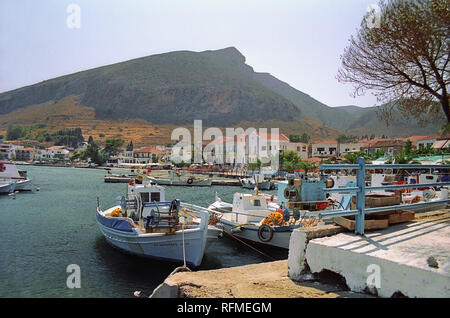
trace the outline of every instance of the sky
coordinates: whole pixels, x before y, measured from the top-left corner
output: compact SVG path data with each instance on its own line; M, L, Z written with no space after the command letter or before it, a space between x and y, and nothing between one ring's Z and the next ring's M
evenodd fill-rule
M351 35L356 33L369 5L376 4L377 0L61 0L0 0L0 93L63 75L144 56L180 50L201 51L219 49L234 46L246 57L246 63L254 68L255 72L267 72L329 106L355 105L365 107L377 105L376 98L370 94L355 98L351 96L353 85L339 83L336 78L341 56ZM71 4L79 8L79 14L73 10Z

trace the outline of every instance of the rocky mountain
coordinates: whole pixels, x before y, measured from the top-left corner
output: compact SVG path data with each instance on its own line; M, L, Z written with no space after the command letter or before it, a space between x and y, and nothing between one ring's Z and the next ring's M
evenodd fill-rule
M284 121L301 120L302 114L292 102L265 87L250 76L253 72L252 68L246 65L244 56L233 47L221 50L197 53L185 51L154 55L64 76L1 94L0 99L0 114L5 114L19 108L51 101L57 101L71 95L76 95L80 104L95 108L96 119L120 119L141 118L151 123L166 124L192 124L194 119L203 119L206 125L217 126L235 125L244 120L268 120L275 119Z
M369 134L374 134L378 136L385 135L393 137L402 136L416 135L435 134L444 122L432 123L422 127L413 120L409 120L399 116L395 116L395 122L389 125L380 119L377 113L377 109L385 105L365 108L353 105L337 107L330 107L316 100L310 96L292 87L288 84L279 80L271 75L266 73L255 73L254 76L260 83L289 100L297 106L304 116L321 122L326 126L357 136Z
M11 118L8 114L23 114L32 112L33 107L64 104L65 109L71 110L67 101L72 99L74 107L87 107L93 110L93 119L122 122L138 119L154 125L192 125L194 119L202 119L205 126L234 126L240 123L263 123L268 121L279 123L285 122L287 127L302 130L317 138L332 136L342 132L361 134L371 133L380 134L387 131L377 120L374 108L365 108L350 106L332 108L266 73L258 73L245 63L245 57L235 48L231 47L219 50L199 52L181 51L159 54L101 67L56 78L0 94L0 117ZM418 130L418 126L413 123L405 123L390 129L391 135L401 135L406 132ZM435 127L429 127L419 133L429 132L435 133Z

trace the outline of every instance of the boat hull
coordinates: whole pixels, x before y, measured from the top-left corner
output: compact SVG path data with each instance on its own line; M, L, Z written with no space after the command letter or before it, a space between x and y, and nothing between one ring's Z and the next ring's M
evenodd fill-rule
M211 179L203 180L198 181L194 180L190 183L183 181L173 180L173 181L165 179L149 178L151 181L157 183L158 185L175 186L210 186L212 185L212 181Z
M7 194L11 193L15 191L15 184L13 183L8 183L4 184L0 184L0 194Z
M190 266L195 268L201 265L207 242L217 238L218 232L213 228L209 229L207 223L207 219L203 220L199 227L186 229L177 231L173 234L155 233L140 233L137 229L130 227L128 221L122 219L116 219L103 216L97 209L97 222L100 230L108 243L122 251L136 256L177 263L184 263L183 246L184 241L186 263ZM121 225L117 224L122 221Z
M30 179L26 179L24 180L18 180L16 183L15 190L18 191L32 191L33 189L32 181Z
M261 240L258 235L258 226L246 225L238 226L239 230L240 231L236 231L238 225L234 223L227 220L222 219L221 222L224 231L229 234L241 239L255 243L286 249L289 249L289 243L291 234L294 228L289 226L281 227L273 227L273 235L271 240L267 242Z

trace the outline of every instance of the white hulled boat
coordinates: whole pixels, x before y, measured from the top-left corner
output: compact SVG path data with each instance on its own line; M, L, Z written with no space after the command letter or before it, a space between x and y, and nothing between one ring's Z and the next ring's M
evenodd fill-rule
M149 180L159 185L178 186L212 186L212 179L208 178L198 178L191 176L186 175L184 172L176 171L169 171L169 178L162 178L156 177L146 176Z
M259 190L271 190L273 187L272 182L268 180L265 180L264 175L260 174L257 174L252 177L248 178L240 178L239 180L242 187L248 189L255 189L256 185Z
M32 181L26 176L26 171L22 171L20 174L15 164L8 162L0 162L0 182L7 183L15 182L15 191L32 191L33 189Z
M272 196L257 191L251 194L243 193L235 193L233 199L233 204L226 203L216 196L216 201L207 208L221 214L220 222L225 232L241 239L270 246L278 247L288 249L289 245L290 235L295 228L301 227L309 224L308 218L302 218L298 210L292 214L287 210L279 207Z
M0 194L9 194L14 192L15 190L16 182L14 181L0 181Z
M96 215L98 224L103 235L110 244L125 252L140 256L180 263L185 262L194 267L198 267L201 263L208 242L217 238L221 231L216 227L209 225L209 213L207 209L201 207L176 200L170 201L165 201L165 193L163 187L151 183L135 184L131 181L127 188L127 196L119 198L121 203L104 211L98 205Z

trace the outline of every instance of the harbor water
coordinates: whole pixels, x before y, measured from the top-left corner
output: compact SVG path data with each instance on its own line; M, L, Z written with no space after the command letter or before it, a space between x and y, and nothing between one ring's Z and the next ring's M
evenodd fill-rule
M39 191L17 193L14 198L6 195L0 196L0 211L2 219L0 223L1 238L0 251L0 297L133 297L134 291L140 290L144 296L149 295L179 264L168 263L127 255L111 247L105 240L97 226L95 212L98 195L102 207L107 208L116 204L115 197L125 195L126 184L105 184L103 178L107 171L93 169L22 166L33 180ZM226 236L210 245L204 256L200 269L213 269L265 262L271 260L230 237ZM224 201L231 202L234 192L252 192L239 187L225 186L214 186L210 187L166 187L166 200L177 198L183 201L207 207L215 200L215 191ZM69 264L77 264L81 270L81 288L68 289L66 282L70 274L66 271ZM287 251L265 248L261 250L276 259L287 259Z

